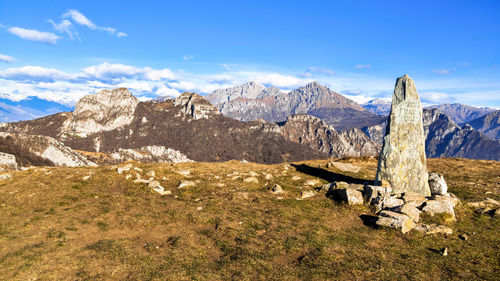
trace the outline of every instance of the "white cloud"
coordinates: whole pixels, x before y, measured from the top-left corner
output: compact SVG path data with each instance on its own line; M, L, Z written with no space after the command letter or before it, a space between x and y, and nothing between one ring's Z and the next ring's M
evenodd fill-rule
M62 15L62 18L69 18L74 22L80 25L85 26L92 30L100 30L105 31L109 33L118 37L119 38L128 36L127 35L127 34L123 32L117 32L116 28L110 27L103 27L99 26L94 23L79 11L74 9L69 9L67 12Z
M433 69L432 71L437 74L445 75L446 74L450 74L451 72L450 70L444 69Z
M15 61L16 60L12 57L4 54L0 54L0 61L3 62L11 63Z
M168 87L164 85L160 85L156 91L155 94L158 96L169 96L176 97L180 95L180 93L178 90L171 88Z
M84 15L78 11L73 9L70 9L61 17L66 18L70 18L76 23L80 25L86 26L89 28L94 30L98 28L97 25L96 25Z
M192 55L187 54L183 56L183 60L187 61L188 60L193 60L194 58L194 56Z
M76 31L73 27L73 24L68 20L64 19L58 24L57 24L52 20L48 20L48 22L52 24L52 25L57 31L65 33L73 40L76 35L78 38L78 34Z
M31 29L27 29L19 27L12 27L7 29L9 32L23 39L32 41L36 41L51 44L56 44L60 37L50 32L44 32L36 30Z
M231 71L232 70L230 66L227 64L222 64L222 67L227 71Z
M17 81L22 81L39 82L61 80L68 80L72 78L71 75L56 69L40 67L41 66L23 66L25 67L13 68L8 68L4 70L0 70L0 78L2 78Z
M367 69L372 68L372 65L368 64L358 64L354 66L356 69Z
M423 92L419 94L421 99L424 103L437 104L448 103L452 102L456 100L454 97L452 97L445 93L441 92Z
M142 80L149 80L156 81L174 79L175 77L172 71L168 69L155 70L149 67L141 68L136 67L128 65L119 64L101 63L103 64L88 67L83 69L84 76L86 79L90 79L94 78L100 80L112 82L116 82L123 81L127 79L136 78Z
M271 73L267 74L260 74L256 75L254 79L250 79L247 81L251 81L253 80L259 83L266 85L270 85L275 86L280 88L284 88L288 89L303 86L307 80L300 79L294 76L288 75L284 75L277 73Z

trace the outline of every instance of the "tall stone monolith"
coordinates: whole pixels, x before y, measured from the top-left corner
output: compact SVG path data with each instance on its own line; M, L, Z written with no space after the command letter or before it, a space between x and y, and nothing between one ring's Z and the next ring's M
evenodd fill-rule
M422 117L422 107L414 82L408 75L405 75L397 79L395 88L392 99L391 111L388 120L382 148L379 158L377 173L375 182L379 183L383 180L388 181L392 188L392 193L401 193L409 191L415 192L429 197L431 194L428 182L428 176L425 151L425 141Z

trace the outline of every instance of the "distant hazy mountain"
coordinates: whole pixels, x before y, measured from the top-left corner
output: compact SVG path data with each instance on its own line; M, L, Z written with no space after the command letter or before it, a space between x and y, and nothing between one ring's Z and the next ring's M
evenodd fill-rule
M359 128L381 122L380 116L368 111L355 102L347 98L316 82L309 83L305 86L286 93L274 87L267 88L255 82L250 82L243 85L215 91L205 98L218 107L223 115L242 121L249 121L258 119L262 119L272 122L284 122L290 115L299 114L308 114L322 119L327 123L340 130L344 130L352 128Z
M432 106L428 108L436 108L450 117L457 123L459 124L471 121L478 118L483 116L495 110L494 109L485 107L486 108L479 108L471 106L461 104L457 103L451 104L444 104Z
M71 111L73 108L51 101L47 101L34 96L32 97L28 97L20 101L13 101L4 98L0 98L0 122L11 122L15 121L28 120L60 112L67 111Z
M387 101L382 99L374 99L362 104L362 107L369 111L374 113L380 115L388 116L390 112L391 106L391 101Z
M467 123L477 130L481 132L487 136L493 139L500 140L500 110L496 110L486 115L468 122Z
M500 161L500 141L494 140L487 137L467 124L461 127L448 116L434 107L433 109L424 109L423 114L424 130L426 138L426 153L427 157L457 157L475 159L484 159ZM366 127L362 129L367 135L377 142L381 143L386 129L386 122L374 126Z

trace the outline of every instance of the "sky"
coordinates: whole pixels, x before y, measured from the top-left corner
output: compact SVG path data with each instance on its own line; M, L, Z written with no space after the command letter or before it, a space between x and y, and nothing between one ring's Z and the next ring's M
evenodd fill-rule
M218 89L242 84L251 80L288 91L315 80L360 103L376 98L390 99L397 77L407 74L413 77L424 105L457 102L475 106L500 108L500 1L436 1L315 1L188 1L50 1L0 0L0 98L16 102L34 97L71 107L83 96L106 88L128 87L141 101L166 95L175 96L185 91L193 91L203 95Z

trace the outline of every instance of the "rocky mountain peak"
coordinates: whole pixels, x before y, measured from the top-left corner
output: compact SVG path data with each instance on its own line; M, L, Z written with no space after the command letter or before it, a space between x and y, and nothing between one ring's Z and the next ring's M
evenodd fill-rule
M254 81L251 81L241 85L224 89L217 90L206 96L206 99L215 105L219 105L241 97L244 98L254 99L258 97L265 88L264 86Z
M80 136L86 136L90 134L102 131L109 131L125 125L130 124L134 116L135 110L139 102L126 88L119 88L110 90L103 90L98 93L84 96L76 105L75 109L63 128L63 134L70 134Z
M178 96L174 101L174 105L182 107L181 111L185 114L191 116L195 120L203 119L207 119L211 116L220 114L218 108L214 106L208 101L201 96L195 93L186 92Z

